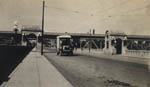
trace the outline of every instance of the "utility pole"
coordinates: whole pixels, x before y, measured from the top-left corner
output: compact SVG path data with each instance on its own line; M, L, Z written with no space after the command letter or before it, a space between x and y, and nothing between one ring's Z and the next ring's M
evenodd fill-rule
M44 37L44 17L45 5L45 0L42 0L43 4L42 9L42 34L41 38L42 36L41 41L41 55L43 55L43 45L44 39L43 41Z
M90 33L89 44L89 53L91 50L91 30L90 28Z

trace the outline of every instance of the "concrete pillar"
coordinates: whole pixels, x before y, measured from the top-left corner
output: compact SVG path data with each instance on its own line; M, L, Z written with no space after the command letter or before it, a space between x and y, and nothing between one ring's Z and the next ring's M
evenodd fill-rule
M38 39L38 35L36 33L36 51L37 49Z
M122 54L126 54L127 46L124 46L124 44L125 40L122 40Z
M100 49L102 49L102 40L100 40Z
M24 43L24 36L26 35L25 32L22 32L22 45L26 45L26 43Z
M101 40L101 50L103 47L103 40Z
M22 46L23 44L23 39L24 41L23 37L23 35L24 37L23 32L21 32L22 37L21 42Z
M107 38L105 36L105 44L104 49L107 49Z
M131 40L131 50L133 50L133 46L134 40Z
M109 39L109 48L110 50L112 46L111 45L111 39Z
M124 44L124 40L122 40L122 54L125 54Z
M80 40L80 49L82 50L81 44L82 44L81 38Z
M110 54L114 54L114 47L112 45L112 39L113 41L112 36L109 40L109 50Z

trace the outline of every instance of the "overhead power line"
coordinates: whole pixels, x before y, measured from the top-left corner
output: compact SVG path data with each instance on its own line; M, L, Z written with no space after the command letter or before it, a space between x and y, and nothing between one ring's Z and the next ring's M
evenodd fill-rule
M72 13L80 14L88 16L90 16L90 14L88 13L75 10L63 9L64 8L52 7L47 6L47 8L59 10L59 11Z
M118 8L116 7L121 6L130 2L131 1L133 0L127 0L125 1L120 3L120 4L112 6L112 7L105 9L101 11L97 11L96 14L100 12L100 13L104 13L114 8Z

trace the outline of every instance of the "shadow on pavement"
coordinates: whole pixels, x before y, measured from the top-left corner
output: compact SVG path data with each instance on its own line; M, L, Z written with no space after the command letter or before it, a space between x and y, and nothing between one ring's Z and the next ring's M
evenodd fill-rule
M56 49L52 49L47 47L44 47L44 53L56 53L57 56L57 50ZM69 55L66 53L64 53L60 56L67 56L65 57L69 56L67 57L72 56L82 56L79 54L73 53L73 55Z
M65 54L60 55L63 56L67 57L68 55L68 57L75 56L81 56L78 54L69 55L64 53Z
M25 57L32 49L32 47L20 46L0 46L0 86L4 81L8 81L9 79L9 77L8 77L17 66L21 61L22 63L22 61Z

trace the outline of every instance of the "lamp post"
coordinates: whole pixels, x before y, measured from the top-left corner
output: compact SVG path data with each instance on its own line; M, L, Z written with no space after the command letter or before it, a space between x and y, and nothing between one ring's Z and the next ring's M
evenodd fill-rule
M18 22L16 21L14 21L14 33L15 33L14 37L15 45L17 45L18 39L17 35L18 29Z
M18 22L16 21L14 21L14 29L16 35L18 31Z
M43 44L44 32L44 17L45 5L45 0L42 0L43 5L42 8L42 30L41 34L42 32L41 38L42 36L41 41L41 55L43 55Z

